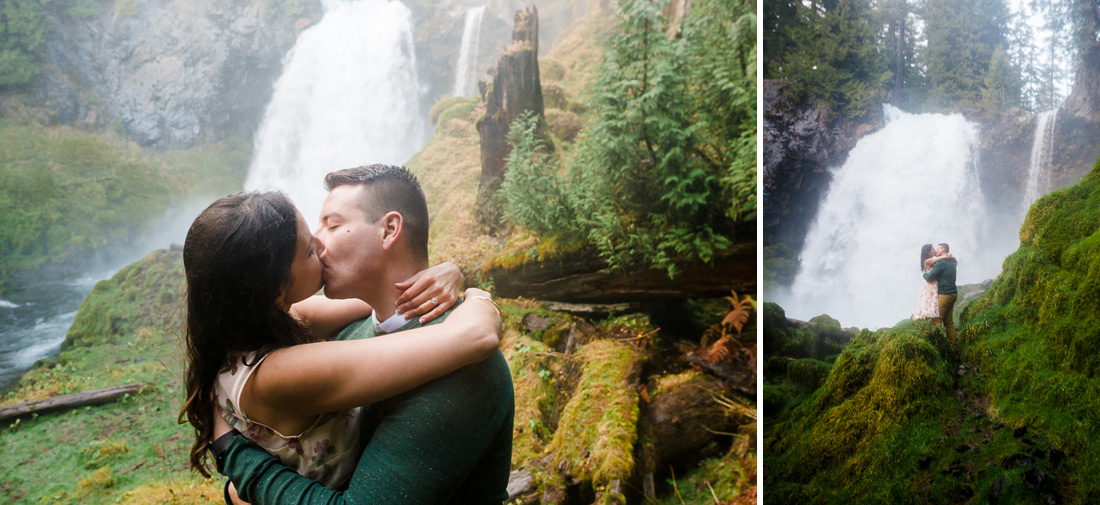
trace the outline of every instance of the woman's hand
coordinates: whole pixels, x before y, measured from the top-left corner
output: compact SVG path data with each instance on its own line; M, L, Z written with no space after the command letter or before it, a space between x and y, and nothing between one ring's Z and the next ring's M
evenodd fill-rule
M455 309L444 324L458 327L454 334L467 338L472 339L474 352L479 361L487 357L499 347L502 324L501 313L488 292L477 288L470 288L465 291L465 302Z
M404 291L395 301L397 305L396 311L410 319L419 316L421 325L437 318L453 306L457 299L464 282L464 277L456 265L450 262L446 262L419 272L405 281L395 284L395 288Z

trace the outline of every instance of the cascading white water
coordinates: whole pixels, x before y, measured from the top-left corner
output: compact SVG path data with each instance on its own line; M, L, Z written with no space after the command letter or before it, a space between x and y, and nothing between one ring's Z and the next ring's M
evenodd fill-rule
M978 178L978 128L960 115L910 114L886 105L886 127L860 140L843 165L834 170L833 180L807 236L800 259L801 267L789 291L774 296L790 317L805 319L827 313L846 326L876 327L891 326L914 313L923 281L919 273L919 255L922 244L946 242L959 259L958 284L977 282L997 275L1004 257L1018 246L1018 237L1008 232L996 237L986 226L986 204Z
M476 69L478 54L479 42L482 20L486 6L469 8L466 12L464 22L464 29L460 49L460 55L457 62L455 82L453 96L464 96L475 87L470 85L470 80L476 80Z
M310 222L315 222L325 195L322 178L330 171L373 163L403 164L426 142L427 124L419 104L421 85L416 71L411 11L400 2L387 0L324 0L325 15L319 22L301 33L295 45L285 58L284 71L276 83L273 95L256 136L255 151L245 184L247 190L279 189L288 194Z
M1039 114L1036 120L1036 126L1030 159L1029 174L1023 202L1023 213L1025 213L1038 198L1050 191L1049 184L1049 170L1051 163L1055 127L1057 116L1057 108Z

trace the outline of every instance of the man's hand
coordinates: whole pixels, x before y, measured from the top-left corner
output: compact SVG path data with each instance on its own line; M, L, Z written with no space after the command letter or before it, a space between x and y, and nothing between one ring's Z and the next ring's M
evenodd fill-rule
M228 482L227 493L231 503L226 505L250 505L249 503L242 500L237 493L234 485L232 482Z
M412 277L404 281L395 284L395 288L404 291L395 301L397 305L397 313L405 315L409 319L419 316L421 325L427 323L441 315L454 305L462 288L464 278L457 266L450 262L446 262L417 273Z

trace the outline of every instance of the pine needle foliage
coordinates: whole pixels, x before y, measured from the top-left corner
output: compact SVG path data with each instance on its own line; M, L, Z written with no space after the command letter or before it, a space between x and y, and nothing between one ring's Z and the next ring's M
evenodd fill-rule
M533 120L520 118L509 137L512 148L504 191L506 220L540 234L566 235L590 243L612 268L652 267L665 270L674 277L678 263L707 262L732 245L735 226L756 220L755 16L749 6L702 0L694 5L678 38L667 35L670 20L660 13L667 1L625 0L619 3L618 23L607 38L604 57L589 87L588 108L593 118L580 133L561 169L535 135Z
M512 148L506 160L506 170L500 191L506 202L504 206L504 220L539 234L564 233L571 236L579 233L573 213L573 207L570 203L564 187L565 182L559 173L560 169L539 133L540 116L528 110L511 123L507 139Z

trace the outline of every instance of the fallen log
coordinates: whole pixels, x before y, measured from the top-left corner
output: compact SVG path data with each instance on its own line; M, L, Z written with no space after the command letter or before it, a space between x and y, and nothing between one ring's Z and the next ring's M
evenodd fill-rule
M128 394L135 394L148 383L135 383L130 384L63 395L0 407L0 421L35 413L46 413L70 409L84 406L97 405L113 401Z
M736 245L716 256L711 262L682 265L674 278L670 279L667 270L638 267L627 270L613 270L591 249L570 252L548 260L525 260L513 262L499 259L489 261L482 265L479 274L482 280L492 280L494 295L504 298L520 297L572 304L575 308L585 304L610 305L637 302L692 298L712 298L726 296L732 291L739 293L756 293L756 242L744 242Z

